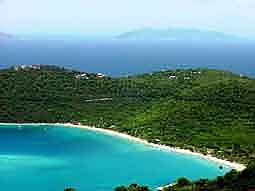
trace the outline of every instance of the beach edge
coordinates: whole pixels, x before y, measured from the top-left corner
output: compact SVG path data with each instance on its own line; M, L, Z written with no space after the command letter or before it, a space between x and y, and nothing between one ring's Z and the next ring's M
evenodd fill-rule
M163 151L172 152L188 155L195 156L199 157L199 158L207 160L217 164L226 166L239 172L244 170L247 167L243 164L239 163L230 161L226 159L220 159L211 155L206 155L201 153L175 147L172 147L165 145L153 143L148 142L147 140L132 136L127 134L112 130L113 129L98 128L91 126L69 123L0 123L0 125L46 125L61 126L67 128L76 128L89 130L106 134L113 136L115 136L126 139L130 141L131 141L143 144L150 147L156 148Z

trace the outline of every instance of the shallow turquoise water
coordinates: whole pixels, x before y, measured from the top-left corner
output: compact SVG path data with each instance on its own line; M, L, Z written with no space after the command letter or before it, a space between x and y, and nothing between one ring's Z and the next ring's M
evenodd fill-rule
M66 128L59 126L37 126L27 125L22 127L15 125L0 125L0 185L3 190L14 191L18 190L35 191L61 191L66 187L74 187L79 191L110 191L115 187L119 185L127 185L133 183L137 183L147 185L153 188L172 182L177 178L184 176L191 179L212 178L224 174L231 169L225 167L221 171L218 165L201 159L197 157L166 152L126 140L121 138L82 129L76 129Z

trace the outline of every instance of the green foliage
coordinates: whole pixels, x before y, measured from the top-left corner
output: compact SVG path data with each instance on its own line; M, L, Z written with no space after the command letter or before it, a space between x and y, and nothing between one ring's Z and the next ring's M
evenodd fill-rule
M199 69L195 70L183 70L167 71L121 78L99 77L95 74L87 73L88 79L76 78L81 72L67 70L53 66L44 66L39 70L28 69L16 71L12 69L0 70L0 121L13 123L36 122L46 122L50 123L79 121L84 124L104 128L108 128L146 139L149 141L184 148L234 160L245 163L255 159L255 80L238 76L228 72L223 71ZM255 163L250 163L247 169L242 172L231 171L224 176L211 181L201 180L191 183L185 179L179 179L177 185L170 189L180 191L202 190L215 191L243 191L255 185ZM127 187L122 186L115 189L117 191L147 191L148 188L133 184ZM71 188L64 191L75 191Z
M63 191L77 191L75 189L71 188L67 188Z
M116 187L115 190L116 191L127 191L127 188L124 186L118 186L120 187Z
M182 177L177 180L177 185L180 186L186 186L190 185L191 182L186 178L184 177Z
M167 191L246 191L252 188L254 189L255 187L255 163L253 160L244 171L240 172L233 170L225 175L226 176L216 178L215 180L201 179L197 181L191 182L185 178L181 178L177 180L177 184L172 185L174 186L167 187L162 190ZM128 187L123 186L119 187L116 188L115 191L147 191L148 189L147 187L143 187L136 185L138 184L133 184Z
M142 186L140 186L136 184L132 184L127 187L123 186L117 187L116 186L115 191L149 191L148 187Z
M44 66L39 70L28 69L16 71L12 69L0 70L0 121L21 123L28 122L44 122L53 123L58 122L62 123L75 121L79 121L83 124L104 128L114 127L114 130L127 133L134 136L140 137L152 142L159 138L161 144L180 147L205 153L209 153L221 158L226 158L245 163L255 157L255 80L242 77L223 71L201 69L195 70L184 70L166 71L120 78L99 77L95 74L87 73L88 80L75 77L83 73L52 66ZM173 75L177 78L168 78Z
M190 186L185 185L181 186L179 184L175 185L172 187L167 189L166 191L170 190L179 191L184 191L182 190L191 191L195 190L198 191L204 191L202 190L211 191L245 191L249 189L250 188L254 188L255 186L255 167L254 162L248 165L247 169L241 172L236 172L238 171L233 170L222 177L218 177L217 179L213 180L201 180L193 182L189 184Z

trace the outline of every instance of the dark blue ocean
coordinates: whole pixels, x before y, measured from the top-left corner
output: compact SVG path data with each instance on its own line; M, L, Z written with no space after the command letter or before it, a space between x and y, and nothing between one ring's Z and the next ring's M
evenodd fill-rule
M0 42L0 68L4 68L15 65L28 64L38 64L57 65L78 70L92 72L101 72L111 76L118 76L135 74L168 69L185 68L196 68L200 67L229 70L235 73L255 77L255 43L243 42L228 42L209 43L165 41L148 41L106 40L47 40L43 41L37 40L17 41L13 40L11 41L4 41Z

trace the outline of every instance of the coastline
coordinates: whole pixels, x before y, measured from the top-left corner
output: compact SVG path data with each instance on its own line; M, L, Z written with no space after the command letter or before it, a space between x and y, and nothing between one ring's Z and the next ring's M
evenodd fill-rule
M107 134L114 136L117 136L123 138L152 147L161 150L169 152L174 152L182 154L196 156L209 161L213 162L217 164L226 166L232 169L234 169L238 171L243 171L246 167L245 165L234 162L228 161L229 160L220 159L210 155L205 155L201 153L195 152L193 152L189 150L178 148L168 146L159 144L151 143L146 140L139 138L126 134L122 133L112 130L93 127L82 125L76 125L69 123L65 123L67 124L59 124L57 125L62 125L66 127L78 128L85 129L93 131L95 131Z
M195 152L189 150L178 148L168 146L160 144L151 143L146 140L122 133L109 129L98 128L84 125L77 125L70 123L19 123L21 124L15 123L0 123L0 125L47 125L62 126L68 128L76 128L85 129L87 130L99 132L113 136L116 136L127 139L131 141L143 144L163 151L180 153L181 154L196 156L203 159L213 162L217 164L226 166L232 169L234 169L238 171L242 171L247 167L244 165L239 163L228 161L229 160L220 159L210 155L205 155L201 153Z

